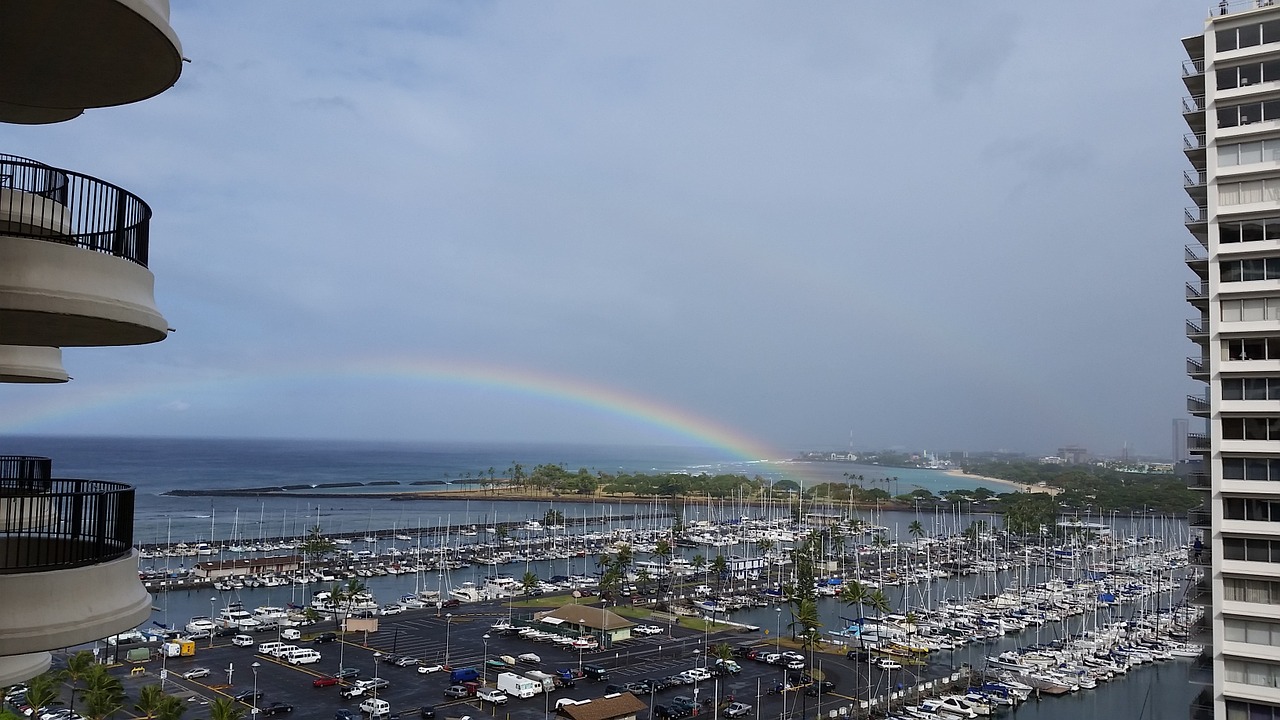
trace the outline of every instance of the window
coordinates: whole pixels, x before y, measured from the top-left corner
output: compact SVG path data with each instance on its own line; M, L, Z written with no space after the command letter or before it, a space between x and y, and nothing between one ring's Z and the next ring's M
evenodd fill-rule
M1224 520L1241 520L1255 522L1280 522L1280 501L1256 498L1225 498L1222 503Z
M1225 206L1280 201L1280 178L1269 178L1271 179L1220 184L1219 189L1219 204Z
M1226 704L1226 720L1280 720L1280 707L1271 706L1256 701L1246 702L1227 699Z
M1273 257L1269 258L1258 258L1223 261L1219 263L1220 281L1225 282L1234 282L1268 280L1280 280L1280 257Z
M1252 242L1266 240L1280 240L1280 217L1263 219L1243 221L1234 223L1225 222L1219 224L1219 243Z
M1223 301L1220 305L1222 322L1226 323L1243 322L1255 322L1269 320L1280 320L1280 297L1262 297ZM1251 359L1262 359L1255 357Z
M1226 681L1264 687L1280 687L1280 665L1264 662L1227 659L1225 663Z
M1242 65L1220 68L1216 72L1217 90L1225 90L1255 85L1261 82L1280 80L1280 61L1253 62Z
M1223 579L1224 601L1245 602L1259 604L1273 604L1280 603L1280 582L1227 577Z
M1280 338L1238 338L1224 341L1225 360L1233 361L1238 360L1253 360L1280 359ZM1243 312L1243 306L1239 305L1233 312Z

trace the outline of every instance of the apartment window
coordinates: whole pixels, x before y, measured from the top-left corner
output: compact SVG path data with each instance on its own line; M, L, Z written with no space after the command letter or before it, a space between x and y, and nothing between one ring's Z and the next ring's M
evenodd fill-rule
M1241 322L1254 322L1268 320L1280 320L1280 297L1262 297L1223 301L1220 305L1222 322L1226 323Z
M1231 223L1219 223L1219 243L1250 242L1268 240L1280 240L1280 218L1267 218Z
M1226 700L1226 720L1280 720L1280 707L1273 706L1255 702L1246 702L1235 700Z
M1229 520L1240 520L1256 522L1280 522L1280 501L1274 501L1256 498L1227 498L1223 501L1223 518Z
M1228 659L1225 663L1226 681L1264 687L1280 687L1280 665L1263 662Z
M1264 280L1280 280L1280 257L1272 257L1270 258L1254 258L1242 260L1223 261L1219 263L1220 281L1225 282L1242 282Z
M1242 602L1258 604L1280 604L1280 582L1227 577L1223 579L1224 596L1224 601Z
M1237 105L1222 107L1217 110L1218 128L1225 128L1246 125L1262 121L1280 119L1280 99L1260 102L1254 102Z
M1268 43L1280 42L1280 21L1270 21L1262 23L1254 23L1234 28L1220 30L1215 33L1216 41L1216 50L1220 52L1246 48Z
M1258 377L1236 378L1225 378L1221 382L1221 396L1223 400L1280 400L1280 377Z
M1218 163L1220 167L1227 167L1265 162L1280 161L1280 138L1260 141L1226 145L1218 147Z
M1228 417L1221 419L1223 440L1280 441L1280 417Z
M1264 180L1260 180L1221 184L1219 188L1219 204L1223 206L1280 201L1280 178L1269 178Z
M1224 640L1259 645L1280 646L1280 624L1262 621L1250 621L1232 618L1227 618L1224 622Z
M1265 539L1251 538L1226 537L1222 538L1222 557L1226 560L1231 560L1266 563L1280 563L1280 541L1273 541ZM1268 588L1268 594L1272 593L1275 588ZM1244 600L1249 603L1254 600Z
M1280 458L1234 457L1225 457L1221 460L1223 480L1272 481L1280 481Z
M1280 359L1280 338L1237 338L1224 341L1225 360L1253 360Z
M1280 80L1280 60L1269 60L1261 62L1254 62L1236 66L1221 68L1216 71L1217 86L1219 90L1224 90L1250 86L1263 82Z

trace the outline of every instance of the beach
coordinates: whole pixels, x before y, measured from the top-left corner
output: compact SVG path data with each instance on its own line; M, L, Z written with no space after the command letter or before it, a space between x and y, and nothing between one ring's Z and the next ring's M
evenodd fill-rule
M1053 496L1059 493L1061 489L1042 485L1031 485L985 476L969 474L960 469L949 469L944 471L946 475L965 478L972 481L994 484L1014 488L1019 491L1024 492L1044 493Z

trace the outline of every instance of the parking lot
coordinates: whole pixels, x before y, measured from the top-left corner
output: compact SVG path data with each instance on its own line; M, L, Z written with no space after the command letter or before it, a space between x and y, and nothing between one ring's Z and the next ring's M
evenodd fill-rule
M662 634L634 637L608 649L582 650L529 640L492 628L508 611L492 602L455 609L452 617L438 617L429 609L384 619L377 633L348 632L343 640L321 644L309 641L314 635L334 629L332 621L312 627L295 645L319 650L323 658L313 664L297 665L257 652L257 646L236 647L225 637L200 642L195 656L145 662L146 676L132 676L130 664L118 668L131 700L142 685L158 683L162 673L167 692L190 691L191 707L185 718L199 720L208 716L207 700L253 690L263 693L257 707L283 702L295 707L294 716L327 719L345 707L358 717L361 698L342 699L340 692L352 679L316 688L313 681L332 676L344 667L358 670L360 679L377 678L388 682L375 693L404 719L420 717L420 708L429 706L439 718L501 714L511 718L546 719L558 698L586 699L600 696L628 683L661 678L715 662L705 656L707 648L723 642L735 647L753 642L767 650L769 639L757 633L707 633L667 626ZM754 706L744 717L788 717L853 707L873 689L883 692L889 682L911 684L919 667L893 671L887 676L863 662L818 652L801 672L737 657L742 672L639 695L646 706L667 705L678 695L699 702L699 716L711 713L712 707L700 705L709 698L727 704L728 698ZM446 699L443 691L451 684L448 671L419 674L417 664L476 668L492 686L500 669L486 666L486 660L537 653L540 664L519 663L516 671L540 670L551 673L593 665L606 668L608 680L579 680L574 686L526 699L512 698L499 709L474 697ZM833 684L819 693L816 685L771 695L770 689L792 677L810 673ZM194 668L208 668L208 676L188 679L181 676ZM404 667L386 660L395 656L408 658ZM276 640L273 634L263 633L259 642Z

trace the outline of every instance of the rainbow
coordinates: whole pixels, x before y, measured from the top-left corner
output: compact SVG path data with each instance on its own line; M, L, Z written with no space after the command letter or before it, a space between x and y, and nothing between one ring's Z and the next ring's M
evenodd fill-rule
M286 382L369 380L384 380L441 383L519 394L572 405L653 428L689 444L723 450L735 460L754 462L785 459L788 455L731 427L696 414L686 409L614 387L547 372L464 359L434 358L377 358L299 366L295 364L246 374L228 374L194 380L147 382L141 380L109 386L74 388L81 392L67 393L73 387L43 388L29 394L24 402L11 402L0 430L7 434L50 432L61 421L107 410L106 418L120 408L150 403L153 408L185 402L180 398L206 395L219 396L238 386L248 389Z

